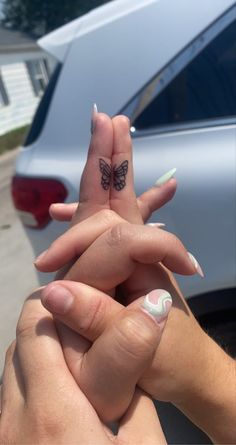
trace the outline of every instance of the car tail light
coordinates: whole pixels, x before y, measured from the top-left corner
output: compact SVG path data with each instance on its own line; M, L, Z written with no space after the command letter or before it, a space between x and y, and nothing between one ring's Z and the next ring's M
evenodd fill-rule
M57 180L51 179L28 178L15 175L12 181L12 195L14 204L23 223L28 226L36 228L43 228L50 220L49 207L52 203L59 202L63 202L67 196L67 191L63 184Z

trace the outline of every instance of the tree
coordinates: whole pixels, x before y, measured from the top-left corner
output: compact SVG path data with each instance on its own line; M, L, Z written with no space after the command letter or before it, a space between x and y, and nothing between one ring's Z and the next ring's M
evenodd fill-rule
M2 24L9 28L25 32L35 37L39 37L47 33L87 12L95 7L108 2L110 0L75 0L71 1L59 0L3 0L3 17L1 21Z

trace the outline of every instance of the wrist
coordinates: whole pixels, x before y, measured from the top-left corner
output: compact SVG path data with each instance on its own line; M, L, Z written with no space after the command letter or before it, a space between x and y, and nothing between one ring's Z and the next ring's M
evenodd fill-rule
M184 392L174 404L182 411L198 426L209 436L214 443L230 443L235 444L236 438L236 425L235 421L236 405L236 362L230 357L209 337L202 331L201 341L195 355L195 359L192 365L192 370L190 378L187 381Z

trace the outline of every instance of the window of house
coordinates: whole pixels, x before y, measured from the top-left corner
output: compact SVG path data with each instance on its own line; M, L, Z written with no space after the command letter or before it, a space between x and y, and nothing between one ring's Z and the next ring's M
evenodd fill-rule
M189 63L167 86L161 93L154 98L134 121L132 124L137 130L147 129L153 127L211 119L231 117L236 115L236 20L234 20Z
M0 107L7 106L9 104L9 100L8 96L3 80L1 73L0 71Z
M45 90L49 80L49 72L47 63L46 59L34 59L36 60L31 60L26 62L26 64L34 92L37 97L41 97L43 94Z

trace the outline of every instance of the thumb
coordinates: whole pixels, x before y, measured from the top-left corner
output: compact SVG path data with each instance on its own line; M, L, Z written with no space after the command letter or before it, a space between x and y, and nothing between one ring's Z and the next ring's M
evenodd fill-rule
M140 298L119 312L113 321L97 339L85 355L79 371L79 383L80 387L97 411L102 420L109 422L117 419L121 417L127 409L133 397L136 385L146 368L150 366L157 347L160 341L172 303L171 295L165 290L159 289L152 291L144 297Z

